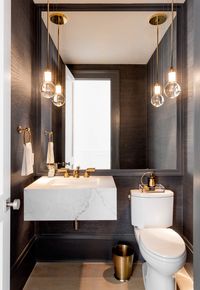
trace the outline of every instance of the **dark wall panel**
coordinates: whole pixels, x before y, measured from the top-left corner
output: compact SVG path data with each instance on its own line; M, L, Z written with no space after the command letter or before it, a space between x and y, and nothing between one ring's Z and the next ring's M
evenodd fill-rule
M184 176L183 183L184 181L183 194L183 233L190 243L193 244L193 184L194 162L194 128L194 101L193 80L194 66L193 45L194 41L193 36L193 1L187 1L185 5L186 9L187 24L186 28L187 34L187 60L185 70L187 72L188 78L185 83L185 94L183 95L184 109L184 141L185 150L184 159L185 163L184 170Z
M183 72L178 71L178 78L181 85L182 92L177 101L182 103L182 141L181 145L184 153L183 158L183 209L183 236L190 250L188 253L188 261L192 263L193 245L193 182L194 160L194 91L193 84L194 62L194 52L193 48L194 42L193 35L193 1L187 1L184 5L184 12L181 19L178 20L177 26L178 28L181 22L182 27L178 32L175 39L183 42L180 51L183 57L181 67L182 65ZM165 104L159 108L153 108L150 103L150 98L152 94L152 83L156 81L155 77L156 53L154 53L148 64L148 91L150 95L148 103L148 136L149 144L148 148L149 156L150 168L161 168L160 164L166 164L161 166L163 168L168 167L169 163L176 165L175 151L176 147L176 132L175 130L177 122L176 108L178 103L174 100L168 99L165 96ZM167 73L170 61L170 48L168 44L170 43L170 29L168 32L160 43L159 48L160 55L159 76L160 85L164 86L167 81ZM181 62L181 56L177 54L177 64ZM180 43L175 43L175 47L180 47ZM162 154L163 150L171 154ZM161 156L170 156L170 158L161 158ZM165 134L167 130L169 134Z
M120 169L134 169L132 168L142 169L147 167L146 160L146 148L147 126L147 108L146 104L147 100L147 67L144 65L68 65L73 74L73 70L112 70L119 71L119 75L120 81L119 85L120 87L120 127L119 150L119 157Z
M36 137L35 131L36 121L36 108L35 104L34 79L35 49L35 6L32 0L12 0L12 80L11 119L11 133L12 137L11 154L11 199L20 198L22 203L20 211L11 211L11 266L15 269L16 263L21 257L24 250L34 236L34 223L28 222L24 222L23 217L23 189L33 181L33 174L22 178L21 173L23 150L23 137L17 133L17 126L30 127L32 134L32 140L34 141ZM30 272L34 264L34 258L28 257L30 267L28 273L24 274L19 271L16 276L11 272L11 289L15 290L19 289L20 281L24 283ZM16 279L18 280L19 284L16 284ZM35 149L33 145L33 150Z
M177 169L177 106L176 99L167 99L164 94L164 88L167 82L167 75L169 70L170 62L170 28L163 38L159 45L159 78L158 82L162 87L162 94L165 99L165 103L161 107L157 108L151 105L151 98L153 95L153 85L157 82L156 75L156 50L154 53L148 63L148 123L148 148L149 168L166 169ZM174 64L176 67L176 54L174 60ZM174 47L176 52L176 41ZM176 25L175 25L175 32L176 30Z

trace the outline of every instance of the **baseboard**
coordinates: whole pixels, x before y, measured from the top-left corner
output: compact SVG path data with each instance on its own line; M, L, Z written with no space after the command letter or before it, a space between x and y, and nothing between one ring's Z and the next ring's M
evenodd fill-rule
M185 268L190 276L193 277L193 246L189 240L185 237L183 236L184 241L185 241L187 252L187 258L185 266Z
M63 261L76 260L99 261L112 261L112 247L119 242L130 244L134 249L135 254L135 258L137 261L139 251L137 245L133 240L133 236L128 235L112 236L99 236L81 235L68 235L41 235L37 237L35 249L36 253L36 260L40 262L45 261Z
M35 255L35 246L36 236L33 236L33 237L23 251L15 263L11 268L11 285L10 290L22 290L31 272L34 267L36 262Z
M193 262L193 245L184 235L183 237L184 241L186 245L188 257L187 262Z

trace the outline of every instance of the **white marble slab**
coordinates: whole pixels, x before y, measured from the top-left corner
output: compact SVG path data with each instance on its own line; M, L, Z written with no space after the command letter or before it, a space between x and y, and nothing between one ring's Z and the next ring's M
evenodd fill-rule
M72 177L68 178L64 178L63 176L56 176L51 178L47 177L42 177L24 189L24 220L29 221L53 220L51 221L62 220L117 220L117 189L112 176L92 176L88 178L81 177L77 179Z

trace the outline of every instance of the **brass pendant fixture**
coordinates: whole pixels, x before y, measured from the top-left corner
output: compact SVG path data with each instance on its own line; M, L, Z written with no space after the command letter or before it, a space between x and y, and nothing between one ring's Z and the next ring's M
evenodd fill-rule
M171 63L168 75L168 82L165 87L164 90L165 96L172 99L177 97L179 96L181 92L181 88L176 79L176 71L174 67L174 28L174 1L172 0L171 7Z
M156 82L154 86L153 92L153 96L151 98L151 104L155 107L159 107L163 105L164 103L164 98L162 94L161 86L159 83L159 43L159 26L163 24L167 19L167 15L163 13L156 13L158 14L154 14L149 21L150 24L156 26L157 30L157 40L156 59Z
M50 18L51 22L57 25L64 25L66 24L68 20L65 14L63 13L58 12L54 13L51 13Z
M60 26L64 25L66 24L68 20L66 16L62 13L58 12L50 14L50 18L51 22L58 26L58 44L57 51L58 49L57 62L58 67L57 78L57 83L55 87L55 93L52 99L52 103L56 106L58 107L62 107L65 103L65 99L64 95L62 91L62 87L59 81L60 77L59 78L60 72Z
M150 19L149 22L150 24L155 26L160 25L161 25L166 22L167 18L167 15L163 13L156 13L158 14L154 14Z
M52 81L52 74L50 69L49 56L49 37L50 39L49 32L49 0L47 0L47 68L45 72L44 73L43 81L41 87L41 96L45 98L49 99L53 98L55 91L55 86L53 82Z

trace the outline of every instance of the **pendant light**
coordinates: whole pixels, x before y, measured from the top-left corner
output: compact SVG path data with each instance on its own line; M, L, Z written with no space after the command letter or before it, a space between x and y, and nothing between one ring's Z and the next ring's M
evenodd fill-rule
M49 31L49 0L47 0L47 69L44 73L44 76L43 81L41 87L41 96L48 99L53 98L55 91L55 86L53 82L52 81L52 74L50 70L49 63L49 38L50 40Z
M176 78L176 71L173 65L174 57L174 18L174 1L172 0L171 7L171 53L171 66L168 75L168 82L165 87L164 90L165 96L173 99L179 96L181 92L181 88L179 84L177 83Z
M160 85L158 80L159 78L159 42L159 25L163 24L166 20L167 18L166 14L156 14L152 16L149 22L150 24L155 26L156 24L157 32L157 39L156 58L156 82L153 89L153 95L151 98L151 104L156 107L159 107L163 105L164 103L164 98L161 91L161 85Z
M58 29L58 44L57 51L58 49L57 61L57 65L58 69L57 74L57 83L55 87L55 93L52 99L53 104L58 107L62 107L65 103L65 98L62 91L62 87L60 81L59 83L60 75L60 26L65 24L67 23L67 19L65 15L62 13L53 13L50 18L53 23L57 25Z

